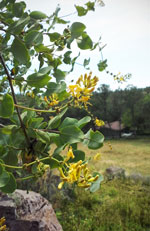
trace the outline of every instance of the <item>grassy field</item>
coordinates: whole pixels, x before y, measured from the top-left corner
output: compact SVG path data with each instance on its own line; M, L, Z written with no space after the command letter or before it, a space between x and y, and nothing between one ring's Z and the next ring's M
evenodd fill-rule
M122 140L124 139L105 141L105 142L103 147L97 151L98 150L90 150L86 147L82 145L79 145L79 149L84 150L87 156L93 158L96 153L101 153L101 159L98 161L91 160L91 165L95 167L98 172L102 172L103 173L106 168L112 166L118 166L124 168L129 174L132 173L140 173L144 175L150 175L150 138L144 138L142 139L130 139Z

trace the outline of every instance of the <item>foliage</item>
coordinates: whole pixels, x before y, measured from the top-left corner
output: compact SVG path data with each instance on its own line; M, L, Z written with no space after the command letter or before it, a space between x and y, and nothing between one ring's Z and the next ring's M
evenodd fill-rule
M60 8L58 6L55 12L49 16L42 12L38 11L27 11L25 2L19 2L15 0L2 0L0 4L0 58L1 76L0 113L0 117L9 119L9 125L1 124L0 135L0 191L7 193L11 193L17 188L16 181L31 179L35 180L44 174L48 168L59 168L62 181L59 188L67 182L86 188L88 187L92 192L98 189L102 178L99 172L92 176L87 166L88 162L85 158L85 153L78 149L78 143L82 142L91 149L97 149L103 146L104 136L99 132L90 130L84 135L83 127L92 120L96 119L96 123L100 124L98 118L90 117L83 117L80 121L69 117L64 120L62 119L69 107L85 108L88 111L89 100L93 92L98 81L96 76L92 77L92 73L81 75L75 85L66 86L65 76L74 69L75 62L78 57L73 57L71 46L74 42L79 50L93 50L97 48L101 51L99 43L94 43L86 31L86 25L79 22L73 22L71 25L66 21L59 17ZM94 11L96 2L87 2L84 9L76 5L76 9L79 16L83 16L90 11ZM98 69L102 72L107 66L107 61L99 60ZM54 30L56 24L64 24L64 31L61 33ZM16 93L20 92L23 103L21 106L17 101ZM67 146L68 150L66 156L62 156L61 153ZM84 59L83 66L89 65L90 60ZM44 121L44 113L48 113L49 121ZM52 143L56 145L54 152L50 152ZM64 70L64 64L69 67L69 71ZM36 70L33 63L36 62Z
M54 204L57 216L63 228L69 231L109 231L113 230L118 231L139 231L143 230L146 231L150 226L150 222L149 218L150 214L149 207L150 200L149 187L141 187L141 185L135 185L131 182L116 180L115 180L104 183L100 193L91 194L88 192L83 193L80 189L76 190L72 200L64 199L66 200L60 198L59 206Z

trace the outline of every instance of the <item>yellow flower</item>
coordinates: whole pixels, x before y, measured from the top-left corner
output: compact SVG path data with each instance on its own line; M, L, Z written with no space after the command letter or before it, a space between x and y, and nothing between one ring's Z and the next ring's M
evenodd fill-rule
M90 173L89 169L87 168L87 164L83 164L83 161L81 160L76 163L68 163L70 164L64 163L67 167L67 169L63 170L61 169L63 168L59 168L60 174L62 181L58 186L59 189L61 189L64 183L65 182L72 183L70 184L75 183L80 187L86 188L90 187L92 182L98 179L98 175L94 177L91 176Z
M92 158L96 161L96 160L100 160L101 156L101 155L102 154L98 153Z
M69 92L74 99L75 106L79 107L80 105L84 104L85 108L86 106L88 101L93 92L98 81L98 77L96 77L96 76L92 78L92 72L90 72L89 75L85 74L83 78L82 74L77 81L75 85L69 85Z
M65 161L68 161L71 157L73 159L75 157L73 153L73 152L71 145L67 153L67 157L66 157Z
M96 118L95 121L95 125L99 127L106 125L105 124L103 120L100 120Z
M4 223L6 220L3 216L0 220L0 231L7 231L8 230L6 226L5 224L4 226Z

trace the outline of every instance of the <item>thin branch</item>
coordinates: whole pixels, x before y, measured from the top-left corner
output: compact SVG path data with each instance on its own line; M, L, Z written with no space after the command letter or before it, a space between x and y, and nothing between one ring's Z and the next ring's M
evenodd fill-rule
M0 61L2 64L7 75L9 83L11 90L14 103L17 105L17 102L14 90L12 83L11 75L9 73L7 67L3 58L2 54L0 52ZM26 140L28 146L30 146L30 140L27 134L26 129L22 120L19 109L17 107L16 109L17 113L21 126L22 129Z

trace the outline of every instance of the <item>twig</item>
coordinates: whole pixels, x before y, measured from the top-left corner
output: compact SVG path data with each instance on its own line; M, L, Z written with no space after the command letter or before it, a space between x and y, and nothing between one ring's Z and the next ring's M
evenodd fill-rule
M12 83L11 76L8 71L7 67L3 58L2 54L0 52L0 60L3 66L8 78L9 83L11 90L14 103L17 105L17 102L14 90ZM18 108L16 108L17 113L20 123L22 129L25 136L26 141L28 146L30 146L30 140L27 134L26 129L23 122Z

